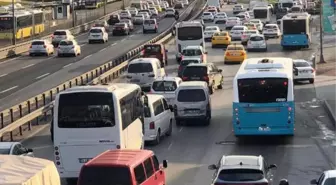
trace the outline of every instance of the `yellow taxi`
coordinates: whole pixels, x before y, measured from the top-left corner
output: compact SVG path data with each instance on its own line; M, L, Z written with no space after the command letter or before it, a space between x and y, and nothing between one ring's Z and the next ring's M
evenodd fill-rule
M218 32L214 33L213 37L212 38L212 48L218 47L222 46L225 47L231 44L231 38L228 32L226 31L220 31L222 32Z
M247 57L247 55L244 46L240 44L232 44L227 47L225 52L224 55L224 64L231 62L232 63L242 63Z
M257 25L255 23L247 22L248 23L244 23L244 27L245 25L248 29L249 30L257 30Z
M159 5L155 5L155 9L156 8L158 12L162 12L162 7Z

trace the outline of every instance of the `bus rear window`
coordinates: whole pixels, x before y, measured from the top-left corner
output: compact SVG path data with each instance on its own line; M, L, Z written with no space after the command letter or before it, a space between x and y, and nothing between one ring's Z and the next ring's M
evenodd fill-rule
M178 28L177 33L178 39L183 41L186 40L199 40L203 38L203 28L201 27L180 27L182 28Z
M87 166L82 168L82 170L80 174L79 183L81 185L132 185L131 179L132 181L132 179L129 168L125 167L117 166Z
M306 20L283 20L283 34L305 34L307 30L306 29Z
M78 93L61 94L59 98L58 117L58 128L88 128L107 127L111 127L115 126L115 119L114 112L113 101L111 93L93 92L82 92Z
M242 103L267 103L282 102L286 102L287 100L288 88L288 79L284 78L252 78L250 79L239 79L238 82L238 86L239 102Z

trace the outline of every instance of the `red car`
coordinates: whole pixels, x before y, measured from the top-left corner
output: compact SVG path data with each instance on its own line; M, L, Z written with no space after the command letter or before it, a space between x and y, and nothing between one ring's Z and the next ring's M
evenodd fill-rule
M146 45L145 45L141 55L144 58L155 58L159 59L161 63L161 67L165 67L163 66L168 65L168 61L167 52L168 52L163 44L148 44Z

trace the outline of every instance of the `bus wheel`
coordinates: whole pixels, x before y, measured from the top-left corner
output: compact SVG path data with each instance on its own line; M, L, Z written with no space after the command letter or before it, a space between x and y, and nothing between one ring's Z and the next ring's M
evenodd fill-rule
M158 145L160 142L160 138L161 134L160 130L158 130L156 138L153 142L153 144Z

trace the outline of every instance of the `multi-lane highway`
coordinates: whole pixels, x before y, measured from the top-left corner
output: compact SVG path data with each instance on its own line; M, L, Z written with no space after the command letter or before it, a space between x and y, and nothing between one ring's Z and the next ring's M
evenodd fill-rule
M249 138L242 140L237 140L232 132L231 119L232 110L231 106L232 102L232 80L240 65L223 65L223 55L224 51L221 49L212 49L207 43L208 58L208 62L213 62L222 70L225 78L224 87L222 90L217 90L212 96L212 118L210 127L198 126L184 126L178 127L174 126L172 137L164 138L159 146L147 146L146 148L151 149L159 156L160 160L166 159L170 162L167 171L167 184L180 185L199 185L210 184L213 171L208 171L207 166L214 163L216 164L222 155L240 154L263 155L269 163L274 163L278 165L277 169L273 171L275 185L282 178L288 178L291 184L308 184L311 178L315 178L324 170L334 168L335 164L335 148L336 144L334 132L326 113L319 101L316 101L316 89L321 81L318 76L314 85L310 84L303 84L295 86L296 112L296 125L295 136L286 138L260 137ZM53 160L53 148L50 139L49 128L45 128L35 136L23 142L28 146L33 148L36 156L48 159ZM268 41L268 52L256 53L249 52L247 57L279 57L308 58L313 51L313 48L308 50L283 52L279 46L279 40L272 39ZM174 58L175 49L174 40L166 44L169 52L169 66L166 67L166 72L175 77L178 66ZM108 53L103 52L94 54L101 57ZM232 6L228 6L223 11L230 12ZM125 78L119 78L114 82L124 82ZM125 39L131 43L133 39ZM96 60L90 60L94 64ZM72 72L80 73L77 67L78 71ZM57 78L63 78L58 75ZM83 66L91 64L87 63ZM122 47L126 46L117 45Z

